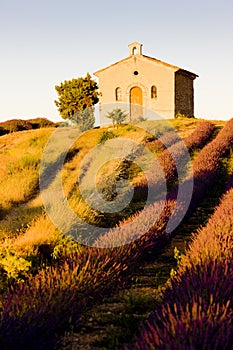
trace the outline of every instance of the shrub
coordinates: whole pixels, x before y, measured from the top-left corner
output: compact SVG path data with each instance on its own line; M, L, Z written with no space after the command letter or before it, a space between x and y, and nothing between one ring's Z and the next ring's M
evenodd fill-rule
M190 300L197 301L200 296L206 303L211 304L212 301L219 303L225 304L229 301L230 308L233 308L232 288L233 286L233 263L227 259L226 261L219 261L213 257L210 257L209 259L199 263L198 264L192 263L181 272L180 270L169 282L169 284L164 292L163 303L168 303L171 305L178 302L182 305L188 304Z
M128 113L127 112L120 109L120 108L116 108L114 109L110 112L107 113L106 117L112 120L113 125L118 124L122 124L126 119L128 115Z
M99 143L104 142L106 141L114 138L118 136L117 135L111 131L102 131L104 132L100 135L99 142Z
M229 306L229 303L221 304L213 302L209 304L199 297L197 301L190 300L190 302L184 306L178 302L172 306L169 304L164 304L159 308L156 311L143 326L141 334L133 346L126 346L124 350L152 350L156 349L163 350L191 350L198 349L207 350L220 349L229 350L232 346L233 337L232 310Z
M22 278L23 276L27 275L27 273L31 265L31 263L18 255L15 249L6 241L1 247L0 245L0 268L6 275L7 279L12 280L18 280Z

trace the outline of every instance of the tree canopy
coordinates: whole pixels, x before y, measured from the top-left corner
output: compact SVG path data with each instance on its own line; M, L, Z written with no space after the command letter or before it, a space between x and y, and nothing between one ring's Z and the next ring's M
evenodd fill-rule
M90 74L88 72L85 78L81 77L74 79L70 80L66 80L59 85L56 85L55 88L58 94L58 100L54 101L62 118L71 120L79 125L82 131L89 129L94 126L94 110L93 105L99 102L98 93L98 86L96 82L92 79Z

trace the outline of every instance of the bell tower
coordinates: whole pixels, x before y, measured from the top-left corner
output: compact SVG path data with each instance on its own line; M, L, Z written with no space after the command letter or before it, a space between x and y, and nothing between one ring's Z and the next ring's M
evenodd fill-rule
M143 44L136 42L134 42L128 45L129 49L129 52L130 56L138 55L142 55L142 48Z

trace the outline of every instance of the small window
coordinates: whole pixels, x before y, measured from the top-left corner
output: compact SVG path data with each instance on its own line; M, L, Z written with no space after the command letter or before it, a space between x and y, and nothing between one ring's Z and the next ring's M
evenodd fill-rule
M115 90L115 95L116 101L120 101L122 99L121 92L121 88L119 87L118 86Z
M157 90L156 86L153 85L151 88L151 97L152 99L156 99L157 97Z

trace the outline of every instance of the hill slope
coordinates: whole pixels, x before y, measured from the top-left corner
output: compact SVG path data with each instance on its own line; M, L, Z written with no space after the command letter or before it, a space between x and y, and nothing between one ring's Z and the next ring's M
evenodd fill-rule
M70 237L61 233L55 226L45 211L39 191L39 177L40 161L46 144L55 129L53 128L17 132L0 137L0 155L1 161L0 176L1 214L0 229L0 268L1 272L0 283L1 296L0 328L3 335L0 339L1 346L11 349L54 348L58 338L53 334L62 334L67 328L67 321L78 328L87 308L100 303L103 297L109 297L116 289L131 285L139 266L145 268L142 273L146 273L147 260L154 256L158 256L162 246L166 246L169 240L165 229L176 203L177 186L178 182L177 171L169 152L173 152L176 160L182 163L183 155L179 144L184 142L191 155L194 171L194 186L193 199L189 215L194 215L196 222L195 229L204 223L200 217L200 202L213 195L214 199L208 199L210 208L215 206L232 171L231 149L233 138L230 124L225 122L208 123L204 121L193 119L169 121L177 132L179 137L172 136L170 127L166 131L164 142L168 144L167 151L161 142L143 129L127 125L89 130L73 143L66 156L62 171L63 189L71 208L84 222L107 228L106 235L95 240L92 248L73 241ZM160 163L166 178L169 193L164 206L161 202L148 202L148 208L144 211L145 199L147 194L146 185L141 168L133 164L139 155L142 168L149 165L138 147L131 154L131 161L116 159L104 163L99 169L96 179L99 191L108 203L117 198L116 181L128 179L134 184L136 191L129 205L122 211L105 213L97 208L90 208L79 188L81 182L85 183L86 194L93 190L87 181L88 171L97 159L90 151L109 140L120 140L120 138L140 142ZM139 225L133 222L143 214L140 224L146 225L151 222L144 235L136 236ZM100 249L102 242L112 245L113 239L122 243L111 249ZM152 187L157 188L160 180L156 172L152 177ZM123 347L123 343L119 344L119 338L113 337L112 349L117 345L119 349ZM145 307L144 318L148 311L150 303L142 299L142 307ZM165 128L158 124L155 130L160 138L159 131ZM174 260L166 256L172 261L168 266L167 273L174 265ZM51 176L51 184L56 182L57 175ZM132 242L126 245L126 240L129 234ZM154 218L159 211L160 216L155 224ZM72 338L69 338L68 347L72 347ZM107 348L100 341L98 348ZM80 232L86 227L82 223L79 228ZM207 219L208 215L205 208L203 216ZM133 326L127 336L132 337ZM123 184L123 194L128 195ZM157 192L157 201L162 193ZM93 342L93 338L89 336L89 343ZM164 283L163 275L159 284ZM17 344L11 339L18 338ZM182 173L184 184L186 178ZM158 272L158 265L154 270ZM137 306L140 310L140 301ZM32 331L34 335L31 340Z

